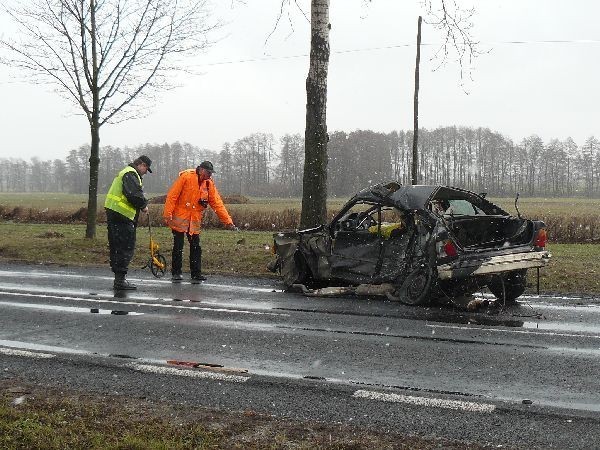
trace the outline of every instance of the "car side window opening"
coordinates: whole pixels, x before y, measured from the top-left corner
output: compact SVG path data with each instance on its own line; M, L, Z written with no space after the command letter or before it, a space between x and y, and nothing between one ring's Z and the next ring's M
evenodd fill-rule
M445 216L462 215L468 216L477 215L486 215L486 213L480 208L466 199L435 199L430 202L430 207L431 211L439 215Z
M382 239L388 239L396 236L404 232L406 228L406 222L404 213L396 208L392 207L384 206L380 204L364 203L359 202L353 205L338 221L334 227L335 233L340 232L365 233L373 235L381 234Z
M353 205L339 220L335 225L335 231L350 231L367 230L373 220L370 214L373 210L376 210L377 206L370 203L364 203L360 202Z

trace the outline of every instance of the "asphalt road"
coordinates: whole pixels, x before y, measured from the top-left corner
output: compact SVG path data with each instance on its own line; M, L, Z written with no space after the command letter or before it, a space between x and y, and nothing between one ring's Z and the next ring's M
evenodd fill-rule
M281 286L270 280L213 277L199 285L155 279L147 272L135 272L129 277L141 287L136 291L115 295L109 270L13 265L0 269L0 377L16 377L49 386L65 386L97 392L137 396L201 406L256 411L283 417L353 424L490 445L550 448L598 448L600 437L600 300L592 298L568 297L523 297L519 305L508 309L492 307L470 312L449 306L410 307L376 298L312 298L281 292Z

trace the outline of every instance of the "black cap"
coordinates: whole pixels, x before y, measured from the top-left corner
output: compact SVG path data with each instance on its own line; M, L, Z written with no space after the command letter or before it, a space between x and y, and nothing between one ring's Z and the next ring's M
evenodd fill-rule
M213 164L209 161L204 161L198 166L212 173L214 172Z
M145 155L141 155L138 159L148 167L148 172L151 173L152 173L152 171L150 167L152 163L151 159L147 156Z

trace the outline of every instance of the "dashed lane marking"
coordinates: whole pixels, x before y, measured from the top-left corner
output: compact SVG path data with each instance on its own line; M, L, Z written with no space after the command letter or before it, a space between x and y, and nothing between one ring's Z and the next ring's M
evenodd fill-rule
M45 359L53 358L57 355L52 354L44 353L33 352L24 350L13 349L9 348L0 348L0 354L11 356L17 356L34 358Z
M198 370L182 369L144 364L135 363L129 366L135 370L147 373L163 374L170 375L183 376L223 381L242 383L247 381L249 377L204 371Z
M424 397L407 396L398 394L384 393L374 391L358 390L353 395L354 398L360 398L388 402L405 403L420 406L433 407L466 411L471 412L490 413L496 409L495 405L480 403Z

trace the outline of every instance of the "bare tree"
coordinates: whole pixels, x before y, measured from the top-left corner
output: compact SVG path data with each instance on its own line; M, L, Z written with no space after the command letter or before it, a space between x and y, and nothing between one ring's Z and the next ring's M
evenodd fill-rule
M327 196L327 145L328 139L326 119L327 85L328 66L330 53L329 40L329 0L311 0L311 43L309 72L306 81L307 102L306 106L305 155L303 181L303 190L300 227L305 228L315 227L326 222L327 216L326 202Z
M481 53L479 50L479 43L472 38L471 31L473 26L472 18L475 13L475 8L462 8L459 4L459 0L420 0L422 5L426 10L425 22L431 25L441 33L443 37L443 41L438 50L435 56L438 61L438 68L446 63L449 58L453 58L458 62L460 69L460 74L461 84L464 79L465 71L470 75L473 61Z
M27 74L29 82L51 82L58 93L82 110L89 124L91 134L88 211L86 237L94 238L96 229L100 130L103 125L144 116L148 111L156 91L174 87L166 75L179 69L180 57L201 51L209 45L208 34L217 25L209 22L207 0L15 0L2 7L20 30L16 39L0 39L0 47L7 51L2 55L2 62Z
M328 139L326 121L327 82L329 58L330 54L329 33L331 26L329 22L329 0L311 0L311 39L309 72L306 82L307 98L305 140L305 155L302 204L300 227L305 228L317 226L326 222L327 174L327 145ZM465 58L471 63L477 53L476 44L471 38L470 31L472 24L470 20L474 12L473 9L462 10L455 0L419 0L427 10L426 19L429 18L432 25L446 34L437 56L441 56L440 65L444 64L453 50L457 51L457 60L460 64L462 81ZM276 29L288 6L293 4L305 15L298 0L281 0L279 13L275 25ZM373 0L361 0L367 4Z

